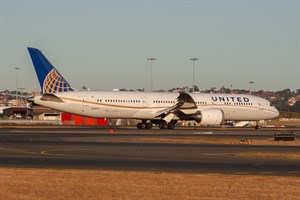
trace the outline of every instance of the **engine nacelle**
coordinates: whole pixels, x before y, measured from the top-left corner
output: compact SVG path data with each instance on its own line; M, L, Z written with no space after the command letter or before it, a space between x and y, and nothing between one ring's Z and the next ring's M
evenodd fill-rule
M199 123L202 121L202 115L200 111L198 111L194 114L191 114L190 117L192 118L188 120L194 120Z
M202 111L201 112L201 124L206 125L220 125L224 120L224 112L222 110L216 109L207 109Z

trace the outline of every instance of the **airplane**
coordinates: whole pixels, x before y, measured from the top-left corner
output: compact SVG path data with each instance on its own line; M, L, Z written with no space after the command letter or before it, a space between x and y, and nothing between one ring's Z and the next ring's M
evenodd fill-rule
M31 102L60 111L95 118L128 119L136 119L142 121L136 125L138 129L151 129L155 124L161 129L173 129L178 120L193 120L204 125L219 125L226 121L257 121L256 129L260 128L259 120L273 119L279 116L278 110L268 101L262 98L250 95L238 94L219 94L197 93L175 92L137 92L115 91L75 91L57 70L48 60L38 48L27 47L36 72L42 91L42 95L33 97L29 99Z

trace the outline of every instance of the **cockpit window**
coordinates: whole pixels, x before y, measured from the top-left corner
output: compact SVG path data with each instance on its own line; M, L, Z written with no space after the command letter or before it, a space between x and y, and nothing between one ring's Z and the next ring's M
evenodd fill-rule
M274 106L271 102L270 105L271 107L275 107Z

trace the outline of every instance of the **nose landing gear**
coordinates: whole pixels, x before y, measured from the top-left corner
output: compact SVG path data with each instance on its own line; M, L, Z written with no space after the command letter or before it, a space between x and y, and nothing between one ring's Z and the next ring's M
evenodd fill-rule
M260 121L256 121L255 129L258 130L262 128L259 122Z

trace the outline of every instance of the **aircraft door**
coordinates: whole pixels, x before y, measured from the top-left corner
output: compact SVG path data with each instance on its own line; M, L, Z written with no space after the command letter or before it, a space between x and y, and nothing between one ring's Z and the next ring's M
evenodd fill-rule
M147 97L143 97L142 99L142 103L143 107L147 107L148 105L148 98Z
M81 109L83 114L86 112L88 107L89 107L88 102L89 99L88 96L82 96L82 103L81 101L82 105L81 107L83 108Z
M89 96L82 96L82 104L86 106L89 98L87 97Z

